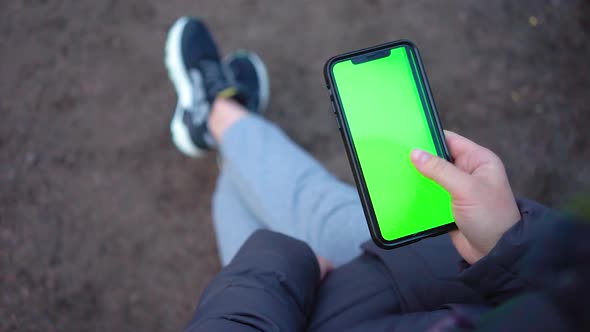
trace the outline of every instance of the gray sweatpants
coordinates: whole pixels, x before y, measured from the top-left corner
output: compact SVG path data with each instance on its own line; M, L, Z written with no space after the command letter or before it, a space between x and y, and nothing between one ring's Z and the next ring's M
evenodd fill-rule
M308 154L295 144L275 125L260 117L252 115L240 120L225 133L219 148L223 161L213 200L213 217L219 252L223 267L227 265L243 243L255 230L263 228L283 233L306 242L317 254L326 258L337 266L347 262L360 253L360 244L371 238L356 189L334 177Z

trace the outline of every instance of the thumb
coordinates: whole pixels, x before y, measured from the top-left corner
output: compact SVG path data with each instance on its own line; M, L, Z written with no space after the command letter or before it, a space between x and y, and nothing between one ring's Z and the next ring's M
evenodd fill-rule
M443 187L453 196L461 195L468 186L471 180L468 174L459 169L454 165L446 160L419 149L414 149L411 153L410 157L414 165L420 173L426 177L431 179Z

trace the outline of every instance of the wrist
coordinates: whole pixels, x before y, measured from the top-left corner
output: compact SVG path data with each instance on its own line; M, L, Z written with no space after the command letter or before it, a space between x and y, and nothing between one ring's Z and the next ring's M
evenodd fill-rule
M526 267L523 262L537 242L553 223L551 222L552 218L548 216L550 210L536 203L525 200L518 200L519 215L523 217L509 228L500 238L491 250L472 265L466 267L461 276L464 282L472 288L476 289L493 303L501 303L512 295L530 288L532 284L524 271Z

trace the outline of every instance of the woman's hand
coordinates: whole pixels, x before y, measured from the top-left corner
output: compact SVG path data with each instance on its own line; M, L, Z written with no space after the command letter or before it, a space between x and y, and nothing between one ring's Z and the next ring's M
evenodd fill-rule
M411 154L411 159L417 169L420 173L436 182L450 193L452 200L452 210L458 229L450 233L452 241L460 254L471 265L490 252L504 233L512 226L519 221L521 217L502 162L493 152L453 132L445 131L446 140L455 164L416 148Z

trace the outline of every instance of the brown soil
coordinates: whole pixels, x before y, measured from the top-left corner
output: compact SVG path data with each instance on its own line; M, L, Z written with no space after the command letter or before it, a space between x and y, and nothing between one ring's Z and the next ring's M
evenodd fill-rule
M557 206L590 184L589 126L590 80L590 2L579 0L428 1L350 0L300 1L240 0L233 1L145 0L13 0L0 3L0 214L0 331L180 331L190 317L200 292L219 268L211 225L210 202L217 172L214 155L194 162L177 153L169 139L168 122L176 99L163 66L163 45L168 26L180 15L194 15L206 18L225 52L242 47L258 51L270 67L273 95L269 116L338 175L350 181L350 173L323 84L322 65L327 58L338 53L400 38L411 39L420 47L445 126L495 150L505 161L515 192Z

